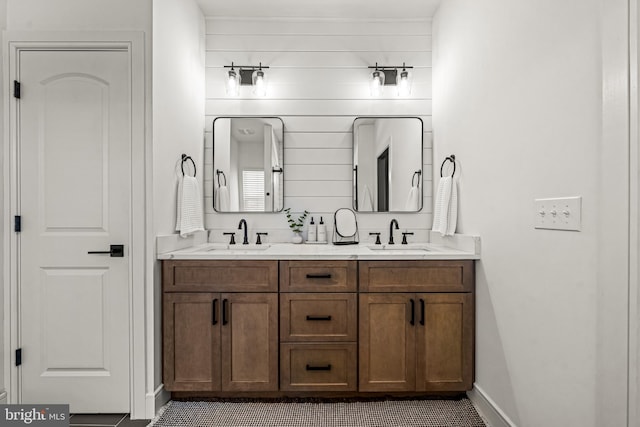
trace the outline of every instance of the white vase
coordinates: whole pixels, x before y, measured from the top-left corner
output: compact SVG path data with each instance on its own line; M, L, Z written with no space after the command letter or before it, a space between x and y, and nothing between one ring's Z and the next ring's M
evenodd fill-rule
M295 232L294 235L291 240L293 244L299 244L303 242L303 240L302 236L300 232Z

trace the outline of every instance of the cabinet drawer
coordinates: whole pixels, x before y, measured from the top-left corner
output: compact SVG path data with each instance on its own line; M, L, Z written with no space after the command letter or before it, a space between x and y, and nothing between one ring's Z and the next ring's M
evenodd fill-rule
M357 288L357 263L353 261L280 261L281 289L284 292L355 292Z
M316 391L320 390L335 391L355 391L357 386L356 380L357 366L356 343L346 343L344 344L281 344L281 390Z
M208 260L204 261L163 261L163 283L165 292L277 292L278 288L278 262L257 260L253 261L227 261Z
M474 288L474 260L463 260L461 261L359 261L359 283L361 292L472 292Z
M355 293L288 293L280 295L280 311L281 315L280 334L282 341L355 341L357 334L356 314L357 310L357 301Z

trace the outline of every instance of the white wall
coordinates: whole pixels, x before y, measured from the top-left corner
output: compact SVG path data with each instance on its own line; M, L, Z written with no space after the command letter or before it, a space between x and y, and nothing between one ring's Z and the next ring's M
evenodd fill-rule
M195 2L191 0L153 0L153 172L154 206L153 213L154 235L171 234L175 231L177 186L181 155L185 153L193 158L197 166L197 176L203 185L204 118L204 17ZM155 264L155 302L154 383L156 387L162 382L161 299L161 277L159 263ZM192 171L190 163L184 169Z
M88 31L111 30L142 30L149 33L151 29L151 0L7 0L7 30L83 30Z
M610 205L605 208L615 220L602 225L600 206L607 188L601 188L603 174L624 166L626 152L620 151L617 162L604 163L599 159L608 147L602 140L602 86L600 4L597 0L537 1L530 2L450 0L443 2L434 20L434 148L436 160L454 152L460 171L458 232L482 236L482 259L477 266L477 318L476 385L516 426L569 426L624 425L625 411L613 411L608 419L601 416L609 405L625 407L624 387L626 346L618 338L609 340L610 348L604 352L598 349L608 329L602 327L603 318L615 318L612 324L625 334L624 312L601 311L598 294L619 293L626 287L624 281L597 282L603 271L597 260L601 257L599 235L611 240L626 223L623 199L619 210ZM534 230L533 198L583 196L582 232ZM625 240L612 240L612 258L625 258ZM603 376L615 378L616 384L601 394ZM611 350L621 354L615 360L605 358Z
M357 116L382 115L418 116L424 121L425 163L432 158L431 147L431 25L429 21L387 21L296 19L229 19L209 17L206 22L206 138L205 164L208 168L205 185L206 228L212 229L212 240L226 241L221 232L236 230L239 218L246 217L253 242L257 231L269 231L268 241L287 241L291 236L284 213L266 214L219 214L213 211L212 138L212 121L219 116L250 115L282 117L285 126L284 181L286 206L299 213L306 209L316 218L322 214L329 227L332 213L340 207L352 207L352 123ZM415 240L426 239L426 232L431 226L431 165L424 164L424 210L417 214L358 214L361 241L369 240L368 231L382 231L384 239L391 217L397 217L401 228L416 232ZM399 99L392 88L387 86L384 98L372 99L369 93L367 66L377 63L381 65L400 65L404 62L415 67L412 94L408 99ZM243 65L268 65L269 88L266 99L256 99L248 87L242 87L240 97L233 100L225 95L223 66L233 63Z

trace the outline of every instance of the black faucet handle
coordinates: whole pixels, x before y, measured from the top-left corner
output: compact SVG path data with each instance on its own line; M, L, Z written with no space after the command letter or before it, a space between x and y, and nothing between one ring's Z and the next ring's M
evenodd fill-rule
M403 237L401 245L402 244L408 244L406 236L409 235L414 235L414 232L402 232Z
M381 243L380 237L381 233L379 232L370 232L369 235L375 235L376 237L375 245L380 245Z
M258 232L257 231L256 236L257 234L256 245L258 245L262 244L261 237L261 236L265 236L269 234L266 232Z
M233 232L223 232L223 235L229 235L230 237L229 245L230 244L236 244L235 239L235 233Z

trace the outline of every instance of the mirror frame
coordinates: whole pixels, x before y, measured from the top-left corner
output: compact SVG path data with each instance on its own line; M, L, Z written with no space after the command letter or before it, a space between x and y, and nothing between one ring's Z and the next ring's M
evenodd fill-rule
M415 116L359 116L354 119L352 127L352 204L353 210L359 214L380 213L416 213L421 212L424 208L424 123L421 117ZM358 119L369 119L373 120L380 119L417 119L420 123L420 205L420 209L411 211L403 210L389 211L376 211L378 210L367 211L359 210L357 206L358 189L357 184L356 143L356 133L355 124Z
M284 162L285 150L285 127L284 122L281 117L275 116L220 116L213 119L212 126L212 182L213 180L212 190L213 200L212 204L215 213L220 214L236 214L240 213L261 214L273 214L282 212L284 208L285 190L284 180L285 174ZM220 211L216 209L216 182L215 159L215 122L219 119L276 119L280 121L282 125L282 153L281 160L282 168L281 177L283 186L282 197L282 205L280 210L275 211L245 211L241 210L233 211Z

